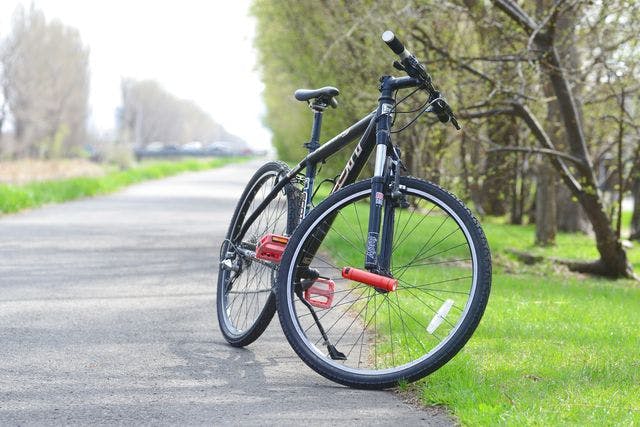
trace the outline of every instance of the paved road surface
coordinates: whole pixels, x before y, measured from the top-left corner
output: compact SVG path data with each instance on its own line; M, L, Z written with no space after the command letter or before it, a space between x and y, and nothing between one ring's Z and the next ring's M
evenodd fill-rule
M0 218L0 425L51 424L288 424L449 425L451 420L437 411L424 411L408 405L391 392L358 391L335 385L309 370L287 345L276 319L261 339L246 349L233 349L222 340L215 318L215 281L218 248L233 209L246 181L259 164L253 162L141 184L111 196L67 203Z

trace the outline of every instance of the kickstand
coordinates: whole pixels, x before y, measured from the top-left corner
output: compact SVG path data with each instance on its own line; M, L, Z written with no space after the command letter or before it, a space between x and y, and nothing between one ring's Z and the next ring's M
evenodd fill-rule
M334 360L347 360L347 358L342 352L338 351L334 345L330 342L328 337L324 329L321 324L319 319L313 307L304 297L300 286L299 288L296 292L296 294L300 300L309 310L320 332L328 351L330 357Z

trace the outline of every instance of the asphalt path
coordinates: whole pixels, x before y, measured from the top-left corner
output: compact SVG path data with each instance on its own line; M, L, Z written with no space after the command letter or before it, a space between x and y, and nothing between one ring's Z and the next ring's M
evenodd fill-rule
M316 425L350 424L371 425L452 425L444 410L423 409L403 401L396 393L354 390L334 384L307 368L289 347L275 318L263 337L245 349L228 347L218 329L215 311L215 292L219 246L242 188L260 163L253 162L138 184L113 195L49 206L28 212L0 217L0 425L61 424Z

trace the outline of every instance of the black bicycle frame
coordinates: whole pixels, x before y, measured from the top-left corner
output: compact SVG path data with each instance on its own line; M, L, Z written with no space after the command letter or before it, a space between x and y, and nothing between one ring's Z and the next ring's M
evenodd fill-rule
M332 193L347 185L356 181L375 145L376 139L373 130L375 124L376 110L363 118L324 144L310 153L276 184L261 203L247 219L236 236L243 236L259 215L284 187L288 183L296 177L302 170L306 168L303 216L309 211L317 165L342 149L357 138L361 137L344 169L332 189Z
M371 270L379 270L388 271L392 240L393 209L390 203L384 203L385 195L384 183L388 155L392 148L390 136L391 119L395 107L394 90L424 85L421 80L410 77L396 78L384 75L381 80L378 108L321 146L319 140L322 112L316 111L312 130L311 141L305 146L309 147L310 153L279 181L261 203L247 219L234 239L245 234L257 217L285 186L289 182L295 178L302 170L306 169L303 194L304 200L301 217L305 216L311 208L313 188L318 163L323 162L360 136L360 139L344 169L335 183L331 193L337 191L344 186L355 182L371 154L376 146L376 160L372 182L372 187L365 267ZM380 238L383 204L385 207L384 224L382 224L382 239ZM378 243L382 240L380 252L378 257Z

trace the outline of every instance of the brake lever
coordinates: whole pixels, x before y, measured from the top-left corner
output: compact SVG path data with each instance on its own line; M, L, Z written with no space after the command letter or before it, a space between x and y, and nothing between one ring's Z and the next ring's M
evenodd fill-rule
M400 71L406 72L406 68L398 61L396 59L393 63L394 68L395 68Z
M410 56L402 59L401 65L403 66L404 70L410 77L417 78L423 81L426 85L430 86L432 81L431 77L426 70L422 64L413 56Z
M446 121L451 121L452 124L456 130L461 130L461 128L451 108L446 101L442 100L443 105L442 106L444 113L448 116L448 120Z
M461 130L461 128L457 121L457 120L453 114L452 112L450 115L450 117L451 121L456 130Z
M430 102L428 107L425 110L425 112L431 112L435 114L438 118L441 123L446 123L450 121L457 131L461 129L458 123L456 118L447 102L443 99L438 91L434 91L430 96L433 98Z

